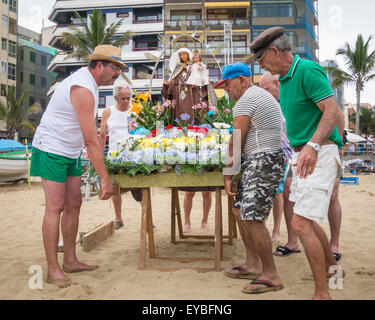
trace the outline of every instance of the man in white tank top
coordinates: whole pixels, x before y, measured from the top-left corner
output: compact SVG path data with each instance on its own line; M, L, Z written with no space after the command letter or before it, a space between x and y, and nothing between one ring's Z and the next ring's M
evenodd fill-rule
M47 282L64 288L77 283L69 279L63 272L69 273L95 270L98 266L91 266L79 261L76 256L75 245L78 228L80 209L82 201L80 188L81 180L80 153L85 145L89 158L100 178L102 193L98 199L107 200L111 195L113 190L111 182L103 160L103 146L97 134L97 129L95 120L98 101L98 87L102 85L112 85L126 65L121 62L121 50L115 46L102 45L96 47L93 53L89 55L89 66L80 69L62 81L56 89L50 101L38 127L33 142L33 155L31 165L31 175L41 177L46 201L45 214L42 227L44 246L48 265ZM57 248L59 239L60 219L64 245L64 256L62 270L59 265L57 255Z
M109 153L117 150L119 141L129 136L128 126L130 117L130 110L131 108L130 103L132 95L131 89L124 83L119 83L114 86L113 94L116 104L104 110L102 116L100 132L100 138L104 147L108 133L109 138ZM123 225L121 210L122 201L119 189L115 187L112 197L116 217L115 220L115 229L120 229ZM131 191L135 199L140 202L142 195L142 189L135 189Z

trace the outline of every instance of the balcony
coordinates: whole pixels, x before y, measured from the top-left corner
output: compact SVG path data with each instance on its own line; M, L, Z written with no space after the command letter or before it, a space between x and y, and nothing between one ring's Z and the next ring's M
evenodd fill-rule
M223 25L229 23L233 26L231 27L240 27L238 28L244 27L248 28L250 27L250 23L249 19L236 19L222 20L216 19L218 20L206 20L206 26L215 27L219 27L221 28L225 26Z
M187 28L194 29L194 28L202 26L202 20L166 20L165 22L165 26L171 28L181 28L182 24L185 24Z

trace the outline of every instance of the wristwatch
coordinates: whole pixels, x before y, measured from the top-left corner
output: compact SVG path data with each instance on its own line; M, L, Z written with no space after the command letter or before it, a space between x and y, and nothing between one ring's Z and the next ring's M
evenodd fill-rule
M306 143L306 144L310 146L317 152L319 152L321 148L322 147L318 144L310 141Z

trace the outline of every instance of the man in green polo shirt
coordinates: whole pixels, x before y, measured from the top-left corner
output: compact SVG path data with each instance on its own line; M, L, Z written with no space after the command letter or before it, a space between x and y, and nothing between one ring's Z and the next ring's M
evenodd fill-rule
M279 96L280 103L286 122L287 135L293 150L292 163L293 179L289 200L295 203L292 225L302 242L315 279L315 290L313 299L330 299L330 295L328 290L327 277L339 269L330 267L338 265L331 251L327 236L318 223L327 222L328 208L340 160L338 150L342 145L341 133L337 130L343 128L343 121L340 110L335 100L324 69L317 63L292 55L289 40L283 27L274 27L266 30L259 35L250 46L254 54L254 61L259 61L260 67L274 74L279 74L280 89Z

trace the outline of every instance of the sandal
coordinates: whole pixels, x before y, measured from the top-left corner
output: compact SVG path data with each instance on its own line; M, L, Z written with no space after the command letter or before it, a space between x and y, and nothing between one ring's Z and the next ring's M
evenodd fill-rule
M258 276L259 278L259 274L255 274L247 271L246 269L241 266L240 266L232 268L229 267L228 266L224 272L225 275L232 278L245 279L250 279L252 280L257 278ZM236 273L230 272L234 270L237 271Z
M248 286L243 288L242 292L248 294L257 294L269 292L274 291L278 291L283 289L285 287L281 284L279 285L275 285L271 282L266 280L259 279L257 279L253 281L249 284L262 285L264 285L264 287L260 288L249 288Z
M278 246L273 254L276 256L282 257L286 257L294 253L299 253L302 251L298 250L292 250L285 246Z

